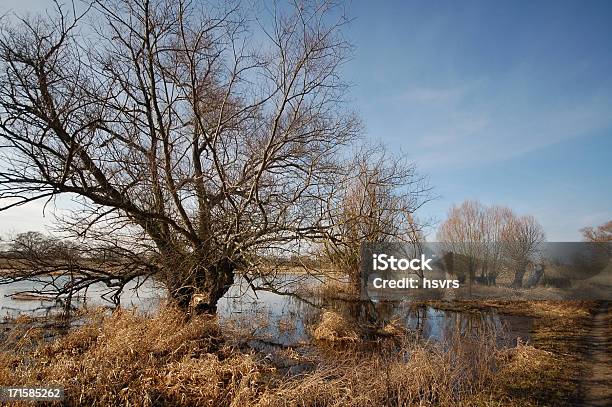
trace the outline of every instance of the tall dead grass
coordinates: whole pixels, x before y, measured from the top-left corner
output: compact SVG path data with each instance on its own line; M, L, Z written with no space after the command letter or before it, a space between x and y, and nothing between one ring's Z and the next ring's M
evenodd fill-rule
M91 322L50 343L41 343L31 351L24 350L22 338L17 341L11 349L5 349L0 355L0 383L5 386L20 386L41 384L64 386L69 405L83 405L102 406L125 405L144 406L173 404L182 405L228 405L227 400L235 399L245 378L247 383L255 370L255 363L249 354L226 355L227 351L219 348L220 332L217 322L209 317L193 317L187 321L181 311L168 307L150 319L130 310L118 310L109 317L100 312L91 316Z
M354 342L359 340L359 335L356 327L339 314L332 311L325 311L321 316L321 320L317 327L313 331L313 337L317 340L321 341L342 342Z
M495 358L497 354L492 348L483 353L481 348L477 347L469 349L472 345L455 343L450 350L442 346L428 345L406 342L398 352L368 353L351 353L339 351L335 356L329 356L313 371L307 374L280 381L277 386L265 392L257 401L256 406L384 406L454 406L474 400L482 392L486 390L495 373Z
M270 363L264 355L226 346L215 318L199 316L186 319L180 311L169 307L150 318L125 309L109 315L100 312L90 316L90 322L49 343L30 341L27 347L17 340L0 351L0 386L56 385L65 387L66 405L119 406L360 406L382 405L403 406L452 406L462 404L478 404L498 378L498 361L504 359L497 348L494 337L466 338L456 334L450 342L442 344L422 343L406 337L398 347L377 352L363 352L354 347L328 349L320 354L315 365L301 374L286 375Z

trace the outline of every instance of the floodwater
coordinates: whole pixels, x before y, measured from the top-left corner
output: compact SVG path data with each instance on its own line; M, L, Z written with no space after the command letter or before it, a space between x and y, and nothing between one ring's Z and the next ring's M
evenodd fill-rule
M63 277L56 278L50 277L44 280L49 284L48 288L44 283L24 281L15 282L8 284L0 285L0 318L10 318L25 314L37 317L47 316L61 309L61 305L51 298L51 295L41 295L39 299L19 299L19 293L33 289L42 290L50 289L53 284L62 284ZM121 296L121 305L125 307L134 306L146 312L154 311L159 305L164 296L162 287L150 279L145 281L133 281L127 285ZM75 307L84 306L92 307L112 305L107 296L108 290L103 283L92 284L87 292L73 298L72 303Z
M533 321L529 318L497 314L493 311L481 312L461 312L440 310L430 307L415 307L409 301L395 302L372 302L317 298L300 298L294 295L283 295L267 291L253 292L243 279L238 279L218 305L218 314L222 326L246 330L262 344L297 347L307 345L311 340L311 327L315 325L324 310L332 310L366 327L381 327L390 322L399 323L425 340L442 341L457 333L461 335L477 335L484 332L496 332L498 342L506 346L514 346L516 339L529 340ZM48 316L61 309L61 305L46 297L39 299L18 299L13 294L34 288L32 282L17 282L0 286L0 320L21 315ZM121 306L134 307L146 313L154 312L165 297L164 289L152 280L134 282L125 289L121 297ZM73 305L83 307L113 305L104 298L106 291L104 286L100 284L89 288L85 296L73 298ZM296 286L306 284L317 284L317 280L305 276L286 275L279 277L284 292L293 292Z

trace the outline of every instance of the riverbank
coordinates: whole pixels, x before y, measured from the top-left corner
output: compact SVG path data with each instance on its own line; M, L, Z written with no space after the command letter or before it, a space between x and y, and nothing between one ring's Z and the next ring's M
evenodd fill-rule
M536 372L516 372L516 379L512 382L507 383L509 392L524 400L525 404L536 402L541 405L592 405L589 400L590 384L584 379L592 376L593 370L600 371L602 363L591 356L597 344L593 340L593 325L596 318L602 319L600 308L604 302L588 301L531 301L527 302L507 301L462 301L453 303L431 302L430 305L436 308L466 312L475 312L485 309L495 309L498 313L506 315L528 316L533 318L533 330L530 342L533 347L544 352L540 367ZM597 337L609 346L612 331L608 328L607 332L600 333Z

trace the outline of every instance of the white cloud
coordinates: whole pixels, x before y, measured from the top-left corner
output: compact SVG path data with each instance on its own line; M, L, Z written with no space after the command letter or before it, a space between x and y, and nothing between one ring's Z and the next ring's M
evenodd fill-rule
M431 130L416 141L421 151L419 162L422 168L467 166L514 158L563 141L583 136L589 133L606 128L612 124L612 112L597 104L573 106L536 112L516 113L511 111L481 112L480 116L476 114L455 114L442 126L433 125Z
M16 207L0 212L0 236L5 236L9 234L30 231L37 231L46 232L48 226L50 226L54 218L53 217L54 206L50 203L46 208L43 215L44 201L36 201L20 206Z

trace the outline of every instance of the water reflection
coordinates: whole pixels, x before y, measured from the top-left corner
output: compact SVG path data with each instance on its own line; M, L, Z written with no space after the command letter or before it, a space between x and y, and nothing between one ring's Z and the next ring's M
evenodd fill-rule
M400 324L423 339L438 341L443 341L458 333L463 336L477 336L487 332L496 332L498 343L513 347L518 337L526 341L530 337L531 319L524 317L501 315L494 312L461 312L437 310L431 307L415 306L409 302L378 302L352 301L324 298L304 300L292 295L283 295L267 291L253 292L245 281L239 279L218 304L218 314L222 325L229 329L240 329L264 343L295 347L307 345L311 340L310 330L318 321L322 310L331 310L364 328L365 332L373 332L391 322ZM36 316L48 316L55 311L61 310L61 305L45 299L23 301L11 297L13 293L33 289L32 283L18 282L0 286L0 315L11 317L26 314ZM152 280L133 282L120 297L122 306L135 307L146 313L155 311L165 296L164 290ZM73 299L73 304L80 307L109 306L109 302L104 300L105 287L101 284L90 288L86 295ZM293 276L284 276L282 281L285 292L293 292L296 285L317 284L319 280Z
M27 281L20 281L9 284L0 285L0 317L16 317L23 314L38 317L47 316L62 309L62 303L51 299L47 296L42 296L38 299L29 299L25 300L20 296L15 294L32 290L45 290L45 284L62 284L61 279L67 279L66 275L58 277L51 277L38 283L34 283ZM165 296L163 288L152 280L142 281L135 280L127 284L121 296L121 305L125 307L136 307L144 312L150 312L156 309ZM107 300L108 288L102 283L97 283L90 286L87 291L79 293L73 297L71 302L74 307L87 307L108 306L112 304Z
M416 306L408 301L392 302L349 301L345 300L325 298L310 299L309 304L293 296L283 296L269 292L258 292L257 296L246 287L237 283L219 305L218 311L222 321L230 321L245 329L250 329L254 336L267 339L280 345L293 346L305 344L311 340L310 329L319 319L322 310L331 310L338 313L348 320L373 333L391 322L399 323L425 340L442 341L450 339L452 335L473 336L495 333L499 344L506 346L515 346L517 338L529 340L532 327L532 319L527 317L497 314L494 310L483 312L463 312L439 310L428 306Z

